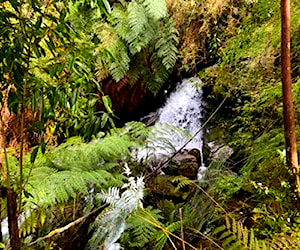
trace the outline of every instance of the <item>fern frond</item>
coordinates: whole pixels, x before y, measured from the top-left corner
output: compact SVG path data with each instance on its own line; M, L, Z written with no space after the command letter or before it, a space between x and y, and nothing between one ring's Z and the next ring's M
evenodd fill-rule
M128 72L129 83L132 87L135 83L137 83L141 76L140 74L140 70L139 69L137 70L138 69L135 70L134 68L132 69Z
M171 182L177 184L177 188L176 186L175 192L176 192L183 188L188 187L194 184L195 182L194 180L190 180L190 179L184 176L176 176L171 179Z
M265 240L260 240L255 236L253 228L249 230L241 225L242 224L237 221L233 218L230 219L226 216L226 225L222 225L214 229L211 236L217 236L217 239L222 242L222 246L225 249L229 249L236 250L234 249L256 250L260 250L267 249L265 250L280 249L300 249L300 244L298 240L294 238L286 236L287 237L274 237L271 241L267 239Z
M76 169L69 171L55 171L54 169L38 168L32 171L32 177L29 183L32 188L29 188L28 191L33 197L28 198L28 201L43 207L51 206L57 203L65 202L69 200L70 198L75 197L77 193L88 194L88 185L93 184L97 186L105 186L112 181L113 182L118 182L113 175L104 170L84 171L76 171Z
M170 236L170 233L175 233L179 231L181 227L181 225L180 221L170 223L168 226L162 228L161 230L156 237L156 242L155 249L163 249L166 243Z
M155 154L159 154L165 156L170 155L182 146L189 137L190 133L186 130L167 123L163 123L159 122L152 129L147 139L146 145L146 149L147 153L151 158Z
M269 247L270 245L271 249L300 249L300 243L298 239L293 237L285 236L286 237L282 237L278 236L280 237L274 237L270 243L269 241Z
M125 229L126 221L128 217L140 207L142 207L142 203L144 186L144 182L142 177L138 178L129 177L127 184L123 185L124 192L120 196L120 190L117 188L111 188L106 192L102 192L99 196L100 199L107 203L111 205L111 208L103 214L97 217L94 227L96 230L91 240L90 241L90 245L92 249L98 248L101 241L105 240L104 244L107 249L115 243L119 238L121 234Z
M171 19L169 19L165 24L164 28L161 32L161 36L157 41L155 45L155 50L156 48L158 57L162 58L162 63L164 66L168 71L172 69L176 63L178 50L176 46L179 43L178 34Z
M160 219L161 219L160 213L161 211L154 208L150 206L144 209L140 209L128 219L127 224L127 228L123 234L121 240L126 247L128 244L128 248L133 248L135 247L142 248L148 243L152 242L156 233L160 230L152 224L147 221L154 221L154 223Z
M165 0L154 0L156 1L150 0L144 0L142 4L146 7L147 12L153 19L158 20L167 16L167 8Z
M128 4L127 10L123 9L117 8L112 12L111 23L115 30L118 36L122 38L129 45L127 45L131 54L134 55L139 52L144 48L149 45L149 42L155 38L157 33L158 26L152 22L149 22L149 17L147 17L145 8L140 4L135 1L133 1Z
M117 7L115 7L112 12L111 15L110 19L111 25L110 27L114 29L117 35L121 37L124 40L126 40L126 35L127 37L128 32L130 32L129 20L128 13L125 9Z
M112 135L100 139L96 139L89 143L85 143L79 138L70 138L66 143L62 144L46 156L36 161L35 166L29 179L29 185L26 191L33 196L27 199L29 207L36 203L43 207L53 205L57 203L64 202L71 198L76 196L77 193L88 194L90 184L106 189L110 185L121 186L123 182L124 176L119 174L107 171L117 166L119 162L130 156L130 152L129 148L140 146L126 135L122 136L116 135Z
M133 1L129 3L128 8L128 16L129 26L133 35L136 37L132 40L134 40L145 30L145 26L147 23L148 22L145 10L142 5L141 5L134 1Z
M120 200L120 192L118 188L114 187L110 188L109 188L107 192L102 191L102 193L100 197L104 202L109 204L114 205Z
M126 129L128 134L129 134L135 138L140 138L140 137L144 138L148 136L149 132L149 129L147 129L145 124L141 122L131 121L133 122L127 122L125 125L125 129Z
M115 47L113 47L108 51L112 54L111 62L109 66L109 68L115 81L117 82L121 80L129 69L130 58L127 52L127 49L121 40L117 41L116 40Z
M146 87L152 92L157 93L161 88L168 78L171 71L174 66L177 59L177 45L178 43L177 32L172 21L167 21L167 10L165 0L159 0L153 1L149 0L137 1L133 0L128 3L125 3L123 7L115 6L109 19L109 24L100 25L94 30L101 41L101 46L97 49L97 53L101 58L97 68L99 79L103 79L107 74L107 70L118 83L125 75L129 75L130 82L133 84L140 78L146 83ZM145 66L146 70L136 70L141 68L141 64ZM149 51L150 53L150 64L144 62L149 60Z
M162 62L162 60L157 54L157 52L154 52L152 55L150 60L151 64L151 70L152 70L154 74L154 78L148 80L148 81L146 84L147 88L152 91L152 92L157 93L158 91L163 85L167 80L169 76L169 71L167 70L166 69Z
M168 239L167 235L163 233L159 233L161 234L156 238L156 242L155 249L160 250L162 250L164 247Z
M129 69L130 58L127 52L127 48L116 32L114 28L107 24L101 26L101 30L99 33L99 38L100 36L103 58L101 58L104 64L106 64L113 77L116 81L120 81L124 76ZM127 30L122 30L122 32L127 32ZM126 29L123 26L122 29Z
M27 218L26 217L24 221L20 226L20 231L23 237L27 235L29 235L37 229L39 229L38 228L40 224L40 218L39 213L35 212L32 212Z

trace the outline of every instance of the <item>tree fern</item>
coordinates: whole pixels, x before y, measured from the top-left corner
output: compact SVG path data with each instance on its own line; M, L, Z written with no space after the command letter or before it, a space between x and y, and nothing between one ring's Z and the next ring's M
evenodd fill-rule
M161 88L168 78L175 64L177 57L177 53L178 35L172 21L169 22L166 7L165 0L151 1L136 1L134 0L122 5L115 5L108 21L105 25L99 25L95 30L101 43L97 49L99 57L98 74L102 80L108 70L112 76L116 81L120 81L123 77L128 75L131 83L135 83L139 79L143 81L148 89L156 93ZM141 64L146 70L135 70L135 66L140 69ZM103 66L103 70L99 69Z
M131 158L131 150L140 146L143 140L138 137L144 137L147 130L142 123L132 122L127 124L124 128L113 130L111 134L104 137L100 136L89 143L85 143L80 137L71 138L61 145L54 149L49 148L45 155L38 153L35 163L27 166L26 173L30 175L26 186L23 210L24 222L21 223L22 233L24 236L33 233L37 227L42 227L46 221L50 224L52 209L61 204L65 204L79 197L90 197L92 189L92 196L95 197L95 192L102 190L100 199L112 205L111 209L105 214L110 218L118 220L122 224L129 214L136 210L142 203L144 182L142 178L135 179L132 177L128 177L128 183L123 185L122 194L117 187L122 186L125 176L119 172L120 167L125 166L125 174L130 176L130 171L125 161ZM98 202L93 198L91 205L85 204L85 207L90 209ZM106 235L108 242L113 242L113 236ZM120 233L125 229L120 226ZM107 193L103 191L108 189ZM112 197L116 199L109 199Z
M60 202L64 202L73 197L79 192L83 194L87 194L89 189L88 185L93 184L99 187L106 187L114 185L119 187L122 182L123 176L117 173L113 173L112 169L116 166L124 159L130 156L130 147L136 147L140 145L133 141L126 135L123 136L113 135L96 139L89 143L85 143L79 138L72 138L49 153L36 162L29 179L29 185L26 191L32 195L27 200L27 204L38 204L44 206L49 206Z

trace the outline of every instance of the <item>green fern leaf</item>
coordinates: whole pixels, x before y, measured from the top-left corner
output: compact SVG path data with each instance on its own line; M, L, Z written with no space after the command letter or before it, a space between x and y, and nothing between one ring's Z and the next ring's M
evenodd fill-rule
M156 1L150 0L144 0L143 3L143 4L145 7L149 16L156 20L158 20L167 16L167 8L165 0L154 0Z
M237 247L235 246L240 245L236 242L236 238L235 235L227 235L225 239L223 240L222 245L225 249L237 249L232 247Z
M155 249L160 250L162 250L164 247L166 243L168 238L166 234L162 233L160 233L160 235L156 238L156 242Z
M137 213L130 217L128 221L126 222L128 223L127 228L123 236L122 235L123 240L121 241L127 240L123 243L126 244L130 248L136 247L143 248L145 245L153 240L155 235L158 231L158 230L160 230L153 225L148 221L157 222L160 218L161 220L160 211L151 207L148 207L144 209L139 209Z
M162 33L161 31L161 36L158 40L155 45L155 49L157 50L158 57L162 58L162 63L167 70L171 70L174 66L176 62L178 50L176 46L177 45L179 41L178 39L177 32L171 20L168 20L165 25L163 31Z
M155 249L163 249L169 236L169 233L175 233L175 232L180 230L181 226L181 222L179 221L178 221L170 223L167 227L166 225L165 229L159 232L158 233L156 236L156 242Z
M109 52L111 53L113 57L109 66L109 70L110 70L115 81L119 81L124 77L126 73L129 69L130 58L128 54L127 53L127 49L125 45L120 41L116 41L116 42Z
M232 233L231 232L226 230L226 231L223 232L219 238L221 240L223 240L230 236Z
M135 38L134 40L143 32L145 31L145 26L147 23L148 22L145 10L142 5L141 5L134 1L133 1L129 3L128 8L128 15L129 25L132 33L134 34Z
M171 180L172 183L176 183L177 185L176 190L175 188L175 192L176 192L185 187L193 185L195 182L194 180L190 180L189 178L182 176L175 176L177 177L173 177Z
M216 235L220 233L221 232L222 232L228 228L224 225L222 225L220 226L215 228L213 231L212 235Z
M116 34L124 40L127 40L127 35L130 31L129 20L128 13L126 10L116 7L115 7L111 14L111 18L109 20L111 21L111 25L113 26L109 27L116 32Z
M244 228L242 231L242 235L243 236L239 237L243 239L243 244L244 246L248 246L249 234L249 232L247 228Z

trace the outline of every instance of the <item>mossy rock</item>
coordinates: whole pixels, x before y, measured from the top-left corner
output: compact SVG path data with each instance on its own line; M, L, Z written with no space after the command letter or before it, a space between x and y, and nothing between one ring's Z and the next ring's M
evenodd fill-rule
M172 181L171 181L174 177L175 176L163 175L158 175L150 180L147 186L150 191L155 194L161 195L164 197L175 198L179 198L183 200L185 200L189 194L189 190L184 191L177 188L176 184L172 183Z

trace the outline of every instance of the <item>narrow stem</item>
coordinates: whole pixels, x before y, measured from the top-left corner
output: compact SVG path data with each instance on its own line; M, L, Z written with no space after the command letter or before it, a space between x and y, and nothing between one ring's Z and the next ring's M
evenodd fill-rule
M183 217L182 208L179 208L180 219L181 231L182 248L184 250L186 250L184 238L184 234L183 223Z
M6 138L5 134L4 125L3 119L1 113L2 115L2 107L1 110L0 114L1 128L1 132L3 139L3 147L4 155L5 159L6 171L5 170L1 163L0 162L1 168L1 170L3 181L7 183L8 185L9 181L10 173L8 161L8 156L6 146Z
M30 59L31 53L30 48L28 48L27 55L27 63L26 72L24 78L23 91L22 96L22 100L20 112L21 113L20 124L20 149L19 168L20 168L19 173L20 177L19 192L19 208L18 210L20 214L21 210L22 204L23 182L23 166L24 146L24 132L25 110L26 103L27 87L28 74L30 63ZM25 32L25 28L23 28L22 31Z

